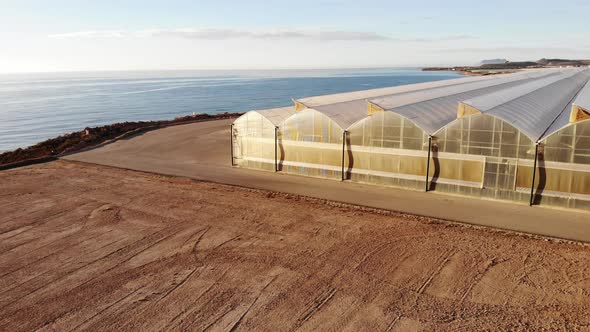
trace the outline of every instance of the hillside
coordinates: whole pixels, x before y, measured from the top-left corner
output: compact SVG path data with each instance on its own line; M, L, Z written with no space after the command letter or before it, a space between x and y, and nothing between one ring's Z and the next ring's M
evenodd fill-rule
M535 68L558 67L570 66L573 67L586 66L590 65L590 60L553 59L543 58L536 61L517 61L513 62L505 59L494 59L481 61L479 66L466 66L444 67L428 67L421 69L424 71L458 71L470 75L489 75L509 72L515 70L527 68Z

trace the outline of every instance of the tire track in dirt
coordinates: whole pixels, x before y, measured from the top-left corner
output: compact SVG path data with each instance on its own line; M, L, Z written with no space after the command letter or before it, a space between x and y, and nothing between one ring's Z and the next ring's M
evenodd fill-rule
M0 197L0 206L10 206L0 229L40 222L51 215L55 218L41 226L5 234L7 248L32 239L30 243L0 257L0 282L13 288L0 294L0 330L12 331L93 330L149 331L158 330L297 330L390 331L414 329L431 330L583 330L590 326L589 279L590 247L450 224L422 217L409 216L286 195L96 166L57 162L0 173L0 181L21 174ZM33 214L23 219L29 200L40 202ZM83 209L75 210L67 197L75 197L76 205L87 204Z
M33 289L27 293L18 296L17 299L2 306L0 310L2 310L11 305L17 302L23 302L40 290L44 289L51 286L61 280L68 278L87 267L105 260L107 258L119 254L138 243L144 242L148 242L147 246L123 260L101 273L105 274L109 272L144 251L173 235L174 233L166 235L158 239L153 243L149 243L150 238L163 232L164 231L158 231L140 239L130 244L116 250L94 259L89 262L83 264L75 269L66 271L62 273L56 278L48 281ZM95 279L96 278L92 278L78 286L82 286L86 283ZM173 229L173 225L167 229ZM63 269L57 268L55 270L61 270Z

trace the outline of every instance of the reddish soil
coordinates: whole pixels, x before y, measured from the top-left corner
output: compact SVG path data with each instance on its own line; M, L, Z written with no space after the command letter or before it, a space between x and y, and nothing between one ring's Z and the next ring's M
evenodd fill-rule
M171 120L131 122L117 123L109 125L84 129L80 131L67 134L41 142L32 146L22 149L0 153L0 165L16 163L36 159L58 156L64 154L78 151L101 144L102 143L128 133L157 129L173 125L177 125L212 120L218 120L239 117L241 113L223 113L214 115L204 114L198 114L181 117Z
M254 190L74 162L58 161L0 172L0 331L142 330L263 330L338 330L357 331L466 330L588 330L590 326L590 250L588 246L454 224L438 220L367 209L293 195Z

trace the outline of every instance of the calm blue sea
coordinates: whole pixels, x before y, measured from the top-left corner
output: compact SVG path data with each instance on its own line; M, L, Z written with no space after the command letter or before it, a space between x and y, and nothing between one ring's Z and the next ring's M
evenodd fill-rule
M43 140L88 127L126 121L169 119L194 113L244 112L250 110L292 105L291 98L296 98L454 78L460 76L452 72L423 72L418 69L349 69L345 70L291 70L269 71L172 71L150 72L104 72L82 73L26 74L0 75L0 152L28 146Z

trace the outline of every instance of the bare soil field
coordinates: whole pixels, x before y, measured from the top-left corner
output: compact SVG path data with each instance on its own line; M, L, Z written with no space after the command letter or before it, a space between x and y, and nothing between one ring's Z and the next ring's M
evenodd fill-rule
M590 248L586 245L543 239L427 218L368 209L297 196L66 161L54 162L0 172L0 331L143 330L168 330L223 331L246 330L279 331L307 330L386 331L437 330L590 330Z

